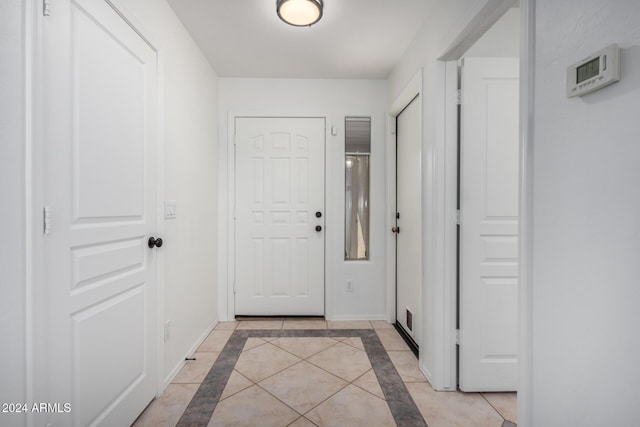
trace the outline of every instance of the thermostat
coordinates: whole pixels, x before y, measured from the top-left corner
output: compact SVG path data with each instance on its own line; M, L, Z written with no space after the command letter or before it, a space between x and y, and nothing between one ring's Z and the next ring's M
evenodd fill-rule
M566 96L569 97L581 96L593 92L620 80L620 59L619 48L616 43L598 51L579 62L567 68L567 83Z

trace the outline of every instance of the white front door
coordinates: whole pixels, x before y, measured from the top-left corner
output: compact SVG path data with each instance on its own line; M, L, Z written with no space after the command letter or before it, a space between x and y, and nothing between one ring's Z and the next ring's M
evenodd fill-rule
M397 181L396 260L396 321L413 340L418 346L420 342L421 310L421 247L422 243L421 232L421 126L422 119L420 106L421 97L417 96L397 117Z
M517 58L465 58L462 73L461 189L460 286L460 388L464 391L512 391L517 389L518 367L518 253L519 119L519 70Z
M324 315L325 181L325 118L272 118L238 117L235 121L235 243L235 315Z
M157 361L156 252L147 246L147 239L155 233L157 220L156 150L157 128L157 54L122 17L104 0L61 0L52 3L52 16L44 18L43 101L44 199L48 214L49 234L44 234L44 286L36 296L39 308L36 313L38 337L36 376L38 402L60 403L60 410L38 415L44 418L38 425L109 426L129 426L156 395Z

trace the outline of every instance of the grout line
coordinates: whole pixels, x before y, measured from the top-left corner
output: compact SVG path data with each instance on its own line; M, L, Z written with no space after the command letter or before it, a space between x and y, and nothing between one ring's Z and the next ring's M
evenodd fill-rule
M485 392L479 392L479 393L482 397L498 414L503 420L503 427L506 423L510 423L507 425L513 425L517 426L517 423L514 422L510 420L507 420L503 414L485 397Z
M241 392L246 390L252 386L257 384L238 371L234 369L231 375L233 375L233 372L237 372L236 373L244 378L252 384L235 392L230 394L223 399L220 399L219 402L221 402ZM228 381L226 385L225 383L225 389L228 383ZM220 395L224 394L224 389L223 388L223 393Z
M479 392L479 393L488 405L492 407L497 414L504 420L502 421L506 421L506 419L498 409L486 398L483 392Z
M343 380L347 383L345 385L341 387L341 388L324 399L311 408L302 415L306 417L306 415L326 402L342 391L352 384Z

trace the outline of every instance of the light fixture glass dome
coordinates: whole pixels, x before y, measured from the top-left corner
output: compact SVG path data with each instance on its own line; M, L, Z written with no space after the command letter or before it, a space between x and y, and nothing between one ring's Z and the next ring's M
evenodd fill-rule
M277 0L277 15L285 22L294 26L310 26L317 22L321 19L323 11L323 0Z

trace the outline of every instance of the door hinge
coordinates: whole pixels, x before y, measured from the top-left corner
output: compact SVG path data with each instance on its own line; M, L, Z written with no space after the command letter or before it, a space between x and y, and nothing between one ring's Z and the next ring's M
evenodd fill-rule
M233 285L233 293L235 296L236 292L236 283L234 280Z
M50 16L51 12L51 0L43 0L43 16Z
M460 345L461 341L461 334L459 329L456 329L455 333L455 337L456 345Z
M458 210L456 210L455 219L456 225L461 225L461 212L458 208Z
M51 212L50 207L46 206L43 209L43 234L47 235L51 233Z
M457 105L461 105L462 97L462 93L461 89L457 89L456 99L456 103Z

